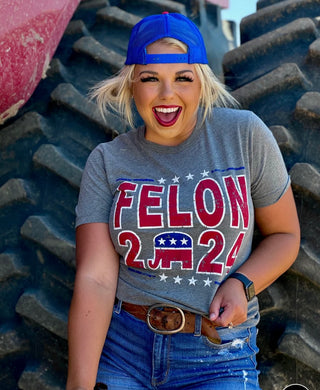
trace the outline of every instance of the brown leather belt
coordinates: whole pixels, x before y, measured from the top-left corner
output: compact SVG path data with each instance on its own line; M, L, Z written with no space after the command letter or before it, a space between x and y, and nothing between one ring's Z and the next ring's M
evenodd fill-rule
M122 302L122 309L133 315L135 317L146 322L151 330L160 334L174 334L179 332L184 333L194 333L195 331L196 315L195 314L181 309L175 306L166 304L158 304L151 306L145 306ZM201 328L201 334L207 337L212 343L221 344L221 340L215 327L211 321L205 317L202 317Z

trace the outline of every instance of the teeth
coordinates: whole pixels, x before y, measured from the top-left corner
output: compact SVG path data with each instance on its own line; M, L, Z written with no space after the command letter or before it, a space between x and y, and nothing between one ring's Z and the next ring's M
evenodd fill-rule
M161 107L158 107L154 109L158 112L165 113L170 113L177 112L179 109L179 107L165 108Z

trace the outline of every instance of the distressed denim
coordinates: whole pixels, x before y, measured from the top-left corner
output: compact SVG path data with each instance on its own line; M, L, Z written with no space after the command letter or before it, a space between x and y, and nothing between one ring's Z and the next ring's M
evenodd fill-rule
M147 324L121 309L121 301L115 307L107 338L103 349L98 370L97 381L107 385L109 390L123 390L154 389L163 390L184 389L213 390L259 390L258 377L258 372L256 368L256 354L258 350L256 343L256 327L249 328L237 327L232 329L224 328L217 328L222 341L221 345L214 344L200 334L201 324L201 317L199 316L194 334L159 335L154 333L148 328Z

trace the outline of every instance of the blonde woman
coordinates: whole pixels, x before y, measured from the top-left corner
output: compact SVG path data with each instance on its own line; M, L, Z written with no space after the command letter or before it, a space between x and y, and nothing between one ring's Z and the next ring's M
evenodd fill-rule
M100 84L93 93L102 111L109 105L127 119L133 129L108 143L98 145L89 157L83 176L76 213L77 271L69 319L69 370L67 390L86 389L176 389L259 390L256 362L256 337L259 314L257 295L287 270L296 258L299 246L299 225L288 174L277 145L268 128L251 112L235 109L236 104L210 70L202 37L196 26L183 15L165 13L146 17L133 28L128 47L126 65L118 75ZM261 242L253 251L252 240L255 222L264 236ZM144 123L142 127L134 128L134 104Z

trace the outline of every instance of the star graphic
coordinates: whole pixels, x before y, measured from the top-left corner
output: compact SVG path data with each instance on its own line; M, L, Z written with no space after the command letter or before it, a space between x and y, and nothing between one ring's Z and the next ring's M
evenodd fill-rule
M167 276L163 273L162 274L158 276L160 276L160 281L162 281L166 282L166 279L169 277Z
M177 241L176 239L172 238L171 240L170 238L170 243L171 245L175 245Z
M165 239L163 238L160 238L159 241L158 239L159 245L165 245Z
M210 172L205 170L201 173L202 177L208 177L209 173Z
M190 173L186 176L186 177L188 181L191 180L193 180L194 175Z
M159 184L165 184L166 180L167 179L162 178L160 179L158 179Z
M179 275L177 275L177 276L173 278L175 282L175 284L181 284L181 282L183 279L182 277L181 279Z
M209 286L210 287L212 282L213 281L209 279L209 277L205 280L204 281L204 287L207 286Z
M180 177L175 176L172 180L174 183L179 183L179 181Z
M188 244L188 240L186 238L182 238L184 239L180 240L182 245L187 245Z
M198 279L195 279L192 275L192 278L187 280L189 280L189 285L194 285L195 287L197 280Z

